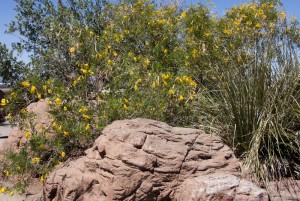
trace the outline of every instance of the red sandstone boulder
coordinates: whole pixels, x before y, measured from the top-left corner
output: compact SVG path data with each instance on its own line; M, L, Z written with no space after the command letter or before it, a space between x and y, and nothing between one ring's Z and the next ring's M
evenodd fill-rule
M103 201L120 200L175 200L177 191L182 190L181 186L186 180L205 176L215 173L225 173L237 176L240 175L239 164L233 153L228 146L224 145L220 137L209 135L200 130L185 128L180 128L172 127L164 123L152 120L142 119L117 121L106 127L103 131L102 135L97 139L92 148L86 151L86 155L76 160L65 164L50 174L44 185L44 195L47 200L91 200Z
M50 126L51 125L50 116L48 113L48 105L46 104L46 100L42 99L37 102L33 103L32 103L26 108L29 113L33 113L34 115L34 119L33 117L32 122L24 122L24 126L21 128L18 126L14 127L10 133L8 138L4 145L5 146L0 147L0 150L11 149L15 151L19 150L22 145L27 142L25 135L26 132L31 130L29 126L33 125L35 126L35 130L38 130L42 128L46 128Z

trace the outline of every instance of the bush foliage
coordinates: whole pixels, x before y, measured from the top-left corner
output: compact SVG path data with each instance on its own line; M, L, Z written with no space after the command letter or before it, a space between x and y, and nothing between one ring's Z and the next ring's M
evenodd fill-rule
M200 127L208 132L220 135L234 150L258 181L266 181L287 176L299 178L300 147L299 142L300 115L299 98L299 27L296 19L289 19L276 1L260 1L236 6L226 12L225 16L218 18L207 6L200 4L184 8L174 4L159 6L150 1L123 1L118 3L78 0L64 4L59 0L57 5L47 0L34 1L24 0L17 0L18 22L12 22L9 31L14 32L18 31L28 39L19 47L34 51L32 58L32 66L25 79L19 81L9 98L2 101L2 105L9 113L9 119L20 124L33 118L24 109L30 103L46 97L53 117L51 127L36 129L24 127L29 143L25 144L21 152L9 154L3 168L11 172L5 176L14 175L20 177L23 183L29 178L21 175L31 175L39 178L43 181L48 172L58 163L68 158L82 155L84 150L89 147L100 133L102 128L114 120L128 118L143 117L164 121L175 126L187 126ZM46 133L55 133L51 137L47 137ZM25 165L24 161L32 161ZM25 9L21 10L26 3Z

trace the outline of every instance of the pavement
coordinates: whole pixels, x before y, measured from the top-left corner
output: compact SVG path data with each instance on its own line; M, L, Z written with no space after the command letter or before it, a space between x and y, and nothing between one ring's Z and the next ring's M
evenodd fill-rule
M12 128L8 122L3 122L5 123L0 123L0 146L6 142L7 138L2 138L6 136L8 137ZM25 200L25 197L22 195L15 194L12 196L9 195L9 191L7 194L1 194L0 192L0 201L21 201ZM3 186L8 186L6 182L0 180L0 189Z
M4 143L6 143L4 142L8 139L5 137L8 137L10 132L12 129L12 128L9 123L10 122L2 122L4 123L0 123L0 146Z

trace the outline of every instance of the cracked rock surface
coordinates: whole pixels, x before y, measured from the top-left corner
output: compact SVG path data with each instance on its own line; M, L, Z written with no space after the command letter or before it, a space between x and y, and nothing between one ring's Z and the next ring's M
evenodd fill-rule
M230 148L223 143L220 137L209 135L200 130L195 129L171 127L165 123L146 119L134 119L130 120L115 121L104 129L101 135L95 142L92 148L85 151L86 155L80 158L65 164L50 174L44 185L44 195L47 200L92 200L102 201L119 200L145 200L149 201L160 200L180 200L178 195L176 199L176 192L185 180L216 173L224 173L237 176L240 176L240 167L238 162Z

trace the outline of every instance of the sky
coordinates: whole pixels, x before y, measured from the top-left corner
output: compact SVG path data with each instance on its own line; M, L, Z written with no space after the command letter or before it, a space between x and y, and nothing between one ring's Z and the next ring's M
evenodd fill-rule
M19 41L19 37L14 35L9 35L4 33L7 28L6 24L7 26L14 18L15 14L16 14L14 9L16 5L15 1L13 0L0 0L1 1L0 8L0 42L6 44L8 48L10 48L12 42L17 42ZM211 0L214 4L214 11L218 14L216 15L221 16L225 13L226 9L232 8L235 5L241 4L249 1L247 0ZM282 0L282 2L287 13L288 17L295 16L299 21L300 19L300 10L299 12L300 4L300 0ZM198 2L202 2L205 0L184 0L180 1L180 2L184 2L189 5L190 4L195 4ZM29 62L27 53L22 53L24 54L20 55L20 59L26 61L24 62Z

